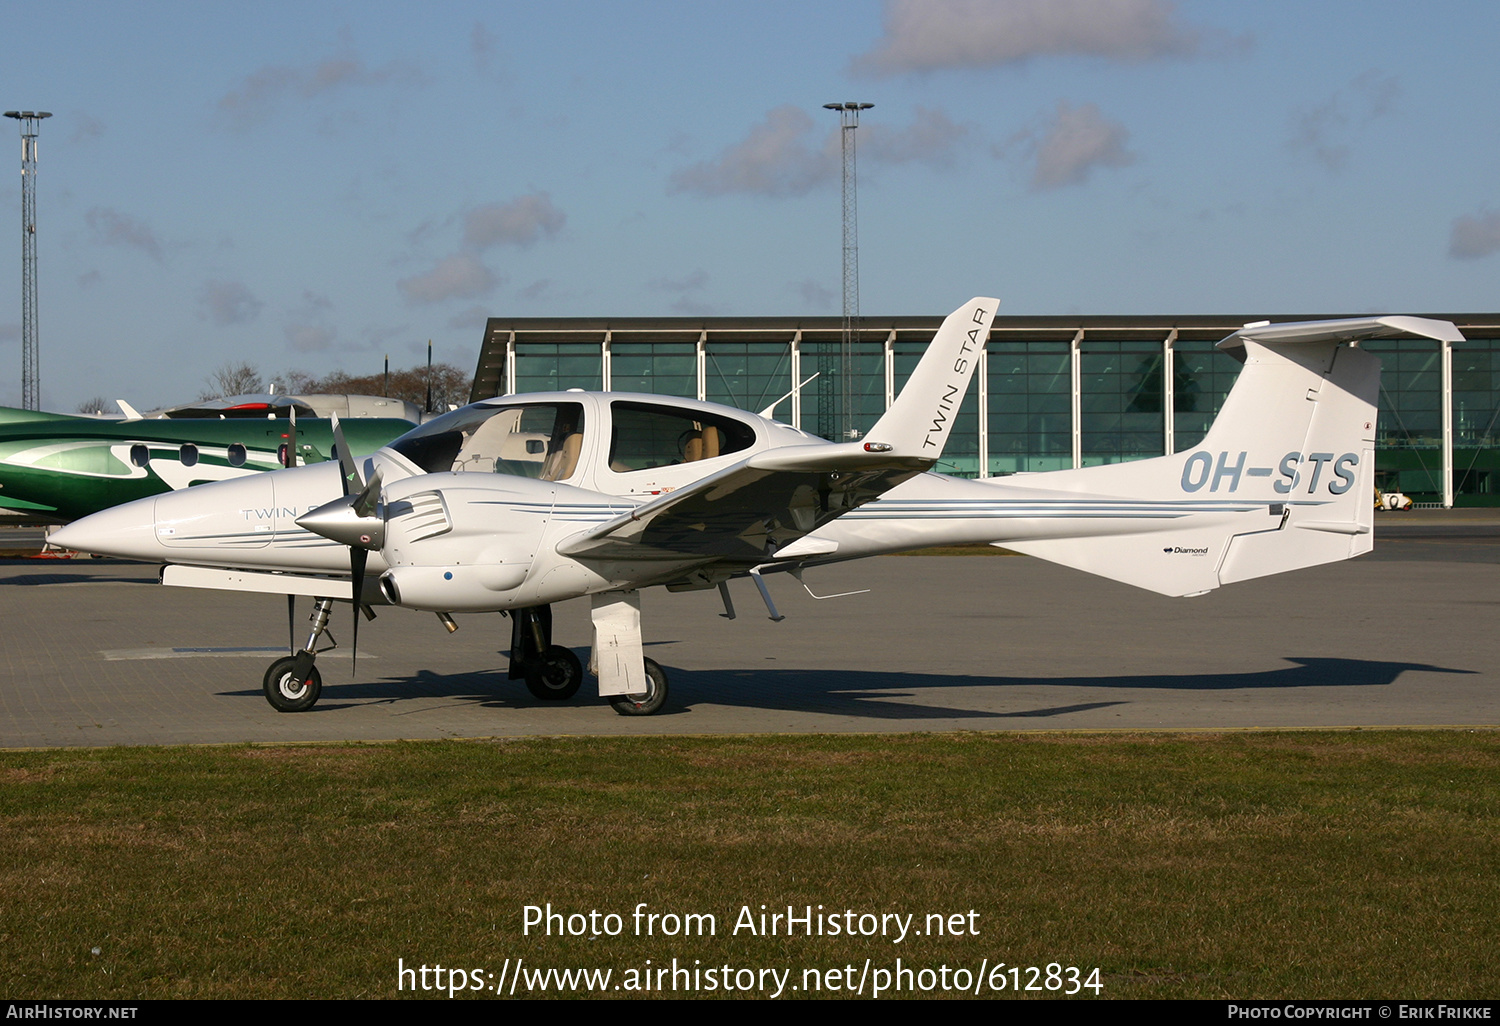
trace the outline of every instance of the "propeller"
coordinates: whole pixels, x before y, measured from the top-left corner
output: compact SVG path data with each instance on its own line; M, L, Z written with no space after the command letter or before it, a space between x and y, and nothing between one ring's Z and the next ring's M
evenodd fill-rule
M360 466L352 456L337 415L332 416L333 439L340 470L342 496L311 511L296 520L298 525L314 533L349 547L354 607L353 647L356 660L359 618L364 605L361 601L369 552L384 547L385 521L379 502L381 491L381 471L377 468L368 480L364 479ZM373 613L364 613L373 620Z

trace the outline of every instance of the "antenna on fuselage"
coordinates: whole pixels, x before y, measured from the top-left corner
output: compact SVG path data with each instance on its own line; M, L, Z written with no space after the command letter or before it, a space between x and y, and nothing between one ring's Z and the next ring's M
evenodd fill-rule
M760 416L769 419L774 419L774 411L777 406L791 396L805 387L813 380L818 377L820 372L816 372L804 381L799 384L791 391L782 396L759 413Z

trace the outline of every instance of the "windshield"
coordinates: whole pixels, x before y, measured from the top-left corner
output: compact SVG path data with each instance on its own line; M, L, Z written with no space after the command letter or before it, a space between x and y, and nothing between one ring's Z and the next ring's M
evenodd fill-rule
M390 447L428 473L453 472L501 473L558 482L570 478L576 471L582 447L584 414L581 403L555 403L469 406L437 418L398 439Z

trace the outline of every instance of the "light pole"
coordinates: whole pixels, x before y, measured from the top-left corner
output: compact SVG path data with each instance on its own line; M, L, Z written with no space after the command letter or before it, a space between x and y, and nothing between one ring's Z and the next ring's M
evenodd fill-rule
M840 346L838 436L840 440L852 440L857 434L853 426L853 403L854 345L859 329L856 151L855 138L860 112L874 107L871 103L844 102L825 104L823 108L839 112L841 128L843 224L842 231L843 311L842 337ZM820 392L820 421L824 419L824 397L832 404L832 392L825 386ZM828 427L832 427L833 416L828 416Z
M39 343L38 339L35 180L37 169L37 137L40 121L51 116L50 112L7 111L4 116L18 120L22 143L22 350L22 409L35 411L40 409Z

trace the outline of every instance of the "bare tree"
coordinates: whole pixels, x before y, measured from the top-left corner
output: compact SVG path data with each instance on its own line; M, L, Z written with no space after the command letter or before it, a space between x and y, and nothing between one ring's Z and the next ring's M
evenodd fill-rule
M317 379L299 372L283 374L283 380L298 382L300 387L286 391L303 394L345 394L386 395L423 406L427 399L428 373L425 364L410 369L390 372L388 389L383 373L356 377L340 370ZM440 413L450 406L468 404L472 381L468 373L451 364L439 363L431 367L432 408Z
M241 395L259 393L264 390L263 380L259 372L250 364L242 362L237 364L230 363L222 366L207 379L210 391L199 398L206 400Z
M104 414L107 410L113 410L114 403L102 396L95 396L80 403L77 408L77 413L88 415Z
M316 377L308 372L297 370L288 370L278 376L277 383L278 394L286 395L315 394L319 392L318 388L314 387L317 383Z

